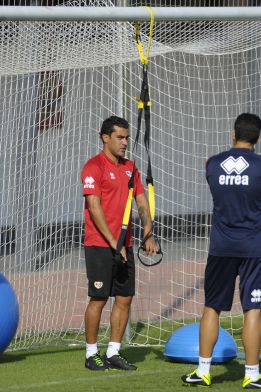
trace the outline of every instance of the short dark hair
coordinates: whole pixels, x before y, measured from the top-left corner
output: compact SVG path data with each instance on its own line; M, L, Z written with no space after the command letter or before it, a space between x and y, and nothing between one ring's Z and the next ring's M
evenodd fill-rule
M234 126L235 133L235 137L236 141L244 141L252 144L256 144L258 140L260 135L261 125L261 120L257 115L249 113L242 113L236 118Z
M102 135L106 134L107 135L111 136L111 134L115 131L114 127L115 125L119 127L121 127L127 129L129 128L129 124L128 121L123 118L115 116L110 116L110 117L104 120L101 127L100 136L102 139Z

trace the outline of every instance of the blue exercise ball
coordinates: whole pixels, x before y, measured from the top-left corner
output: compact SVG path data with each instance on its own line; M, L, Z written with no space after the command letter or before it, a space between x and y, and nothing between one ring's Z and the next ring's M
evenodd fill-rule
M200 323L193 323L184 326L176 330L168 339L166 343L165 348L164 355L173 361L180 362L197 363L199 358L199 331ZM227 331L220 327L218 340L214 348L212 359L212 363L223 363L237 357L237 346L234 339Z
M18 326L19 318L19 309L17 300L16 295L11 285L7 279L0 272L0 353L4 352L9 345L15 334Z

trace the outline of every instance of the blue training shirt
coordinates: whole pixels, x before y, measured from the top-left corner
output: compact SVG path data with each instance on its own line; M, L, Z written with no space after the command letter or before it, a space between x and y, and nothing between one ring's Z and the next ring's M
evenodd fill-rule
M261 257L261 157L250 150L246 148L233 148L212 157L207 161L206 168L206 177L209 185L213 200L213 210L212 225L211 229L209 254L214 256L229 257Z

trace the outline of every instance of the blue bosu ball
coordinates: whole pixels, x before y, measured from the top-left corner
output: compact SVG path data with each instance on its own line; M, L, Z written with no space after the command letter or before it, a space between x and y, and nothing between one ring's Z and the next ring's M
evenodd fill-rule
M4 352L4 351L8 346L13 338L16 332L18 326L19 318L19 310L16 295L11 285L7 279L0 273L0 353Z
M164 355L173 361L179 362L198 363L199 355L199 323L193 323L184 326L176 330L167 340L165 348ZM221 363L226 362L232 359L237 357L237 346L233 338L227 331L220 327L218 340L214 348L212 359L212 363Z

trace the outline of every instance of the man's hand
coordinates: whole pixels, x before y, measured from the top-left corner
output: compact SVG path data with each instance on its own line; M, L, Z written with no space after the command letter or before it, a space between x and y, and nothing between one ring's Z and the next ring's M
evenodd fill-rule
M144 251L147 256L152 256L156 254L159 250L159 246L156 242L152 234L151 235L145 242L143 246Z
M126 248L127 247L123 246L121 251L121 255L123 259L123 263L126 263L127 261Z
M126 249L126 248L127 247L123 246L120 253L121 254L123 263L127 262ZM110 242L110 246L115 250L117 250L117 240L113 239Z

